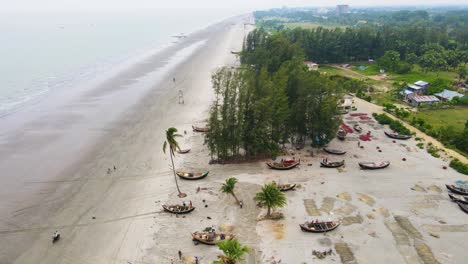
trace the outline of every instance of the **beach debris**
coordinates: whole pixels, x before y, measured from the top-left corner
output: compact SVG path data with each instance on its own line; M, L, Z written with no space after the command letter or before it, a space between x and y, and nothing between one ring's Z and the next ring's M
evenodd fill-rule
M352 199L351 195L347 192L343 192L335 196L341 199L343 199L347 201L351 201Z
M417 184L415 185L413 185L415 186L411 188L411 190L416 191L422 192L426 192L425 188Z
M421 233L415 228L407 217L399 216L395 216L394 218L401 228L405 230L408 234L410 237L415 238L421 239L423 238Z
M376 211L377 212L383 215L385 218L390 216L390 214L388 210L388 209L381 207L379 208L377 208Z
M329 212L333 210L335 199L331 197L325 197L322 202L322 208L321 206L320 211L327 213L331 213Z
M207 219L211 220L212 218L209 216L207 216Z
M312 253L312 255L316 256L319 259L324 259L326 256L334 254L333 253L332 249L331 248L330 250L322 251L313 250Z
M113 167L114 171L117 169L115 165Z
M442 189L439 187L435 185L430 185L432 186L427 187L427 189L438 193L442 193Z
M378 152L382 152L383 151L379 149Z
M375 204L375 200L373 198L366 194L358 193L358 199L363 202L370 206L373 206Z
M95 215L94 217L93 215L92 219L96 219Z
M420 241L415 241L415 245L414 246L418 255L424 264L435 264L440 263L435 257L432 252L431 248L426 244Z
M432 237L439 238L441 237L437 234L431 232L429 233Z
M352 213L356 210L356 206L353 205L349 203L348 203L342 207L339 208L333 211L334 213L342 216L346 216L351 214Z
M371 219L375 219L376 217L377 216L373 213L370 213L366 215L367 217L367 218Z
M110 174L111 173L111 169L109 168L108 167L107 174Z
M352 252L347 243L343 242L339 242L335 244L335 250L340 257L342 263L345 264L356 264L358 263L354 256L353 252Z
M402 158L402 161L406 161L406 158Z
M363 223L363 219L361 215L359 214L355 216L347 216L342 218L342 222L341 220L342 225L346 226L354 224L359 224Z
M447 222L443 220L442 220L437 221L441 224L447 224Z
M321 182L322 186L325 182Z
M447 168L447 166L444 165L443 168L445 171Z
M312 199L305 199L303 200L305 209L309 216L320 216L321 214L317 208L317 207L314 200Z

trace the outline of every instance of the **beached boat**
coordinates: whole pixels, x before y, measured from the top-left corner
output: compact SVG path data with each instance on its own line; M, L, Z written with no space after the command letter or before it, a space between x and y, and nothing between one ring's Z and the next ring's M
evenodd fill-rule
M337 110L337 113L341 115L343 115L349 113L349 110L344 109L341 109Z
M179 152L177 153L181 154L185 154L189 152L190 152L191 149L182 149L177 151Z
M327 160L323 160L319 163L321 163L321 167L332 168L337 168L343 166L345 162L345 160L335 162L325 161Z
M337 228L340 224L339 222L331 221L326 221L322 222L315 223L311 222L307 222L303 224L299 224L302 231L306 232L319 233L328 232L333 230Z
M195 232L193 233L192 234L192 239L201 243L208 245L215 245L220 242L226 240L231 240L235 237L233 234L227 233L206 232Z
M468 196L468 189L457 187L453 185L447 185L446 183L446 188L452 192L456 194L464 195Z
M457 202L463 203L464 204L468 204L468 196L461 195L452 193L448 193L448 195L452 201Z
M356 132L361 133L362 131L362 127L359 126L359 124L355 124L353 127Z
M192 206L187 206L176 204L178 205L162 205L163 209L168 212L175 214L186 214L191 212L196 208Z
M284 192L292 190L296 187L296 184L277 184L278 187L281 192Z
M345 130L341 129L340 128L337 134L338 139L343 140L345 140L347 134Z
M460 202L456 202L462 211L463 211L468 214L468 204L464 204Z
M409 135L403 135L396 133L391 133L384 131L385 135L386 135L391 138L395 139L404 140L410 139L413 136Z
M324 151L330 154L337 155L343 155L347 152L346 151L340 150L335 149L323 148Z
M196 180L201 179L205 177L209 174L209 171L208 171L204 173L197 173L187 172L177 171L176 174L180 177L187 180Z
M391 164L390 163L389 161L384 161L382 162L359 162L359 166L363 169L382 169L387 167Z
M284 161L280 163L276 162L266 162L266 163L271 169L282 170L288 170L297 167L300 163L300 161L288 162Z
M192 125L193 131L198 132L208 132L209 130L209 128L207 127L197 127Z

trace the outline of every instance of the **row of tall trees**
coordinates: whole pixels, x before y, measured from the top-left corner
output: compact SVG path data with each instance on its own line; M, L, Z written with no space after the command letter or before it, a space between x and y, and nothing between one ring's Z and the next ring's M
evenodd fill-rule
M336 109L342 94L337 82L315 72L309 72L304 64L304 52L299 46L291 43L281 34L269 35L264 30L260 29L254 31L248 35L241 57L241 67L236 69L224 67L218 70L212 77L212 83L216 97L210 110L209 124L210 130L206 135L206 142L213 157L223 160L241 156L253 157L260 156L275 156L280 150L281 144L290 141L291 137L302 138L308 137L313 139L316 144L324 144L333 138L339 123L339 119L336 115Z

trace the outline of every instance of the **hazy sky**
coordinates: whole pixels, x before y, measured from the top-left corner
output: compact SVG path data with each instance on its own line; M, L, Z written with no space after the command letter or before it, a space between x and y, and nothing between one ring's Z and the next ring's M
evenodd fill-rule
M118 10L131 8L134 9L160 8L232 8L236 10L245 10L262 9L285 6L332 6L338 4L361 5L415 5L454 4L468 4L468 0L381 0L377 1L373 0L354 0L340 1L332 0L330 1L316 0L222 0L0 0L1 11L42 11L65 10L85 10L89 11L94 10Z

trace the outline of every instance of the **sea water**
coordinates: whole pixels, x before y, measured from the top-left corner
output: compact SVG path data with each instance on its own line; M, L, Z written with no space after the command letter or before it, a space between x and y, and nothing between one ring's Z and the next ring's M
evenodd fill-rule
M194 9L167 9L161 10L155 9L142 11L76 13L72 12L60 13L41 13L1 14L0 19L0 117L7 115L39 100L45 100L48 94L65 89L71 89L79 83L96 77L150 50L161 49L177 41L176 35L188 34L230 16L237 14L232 10Z

